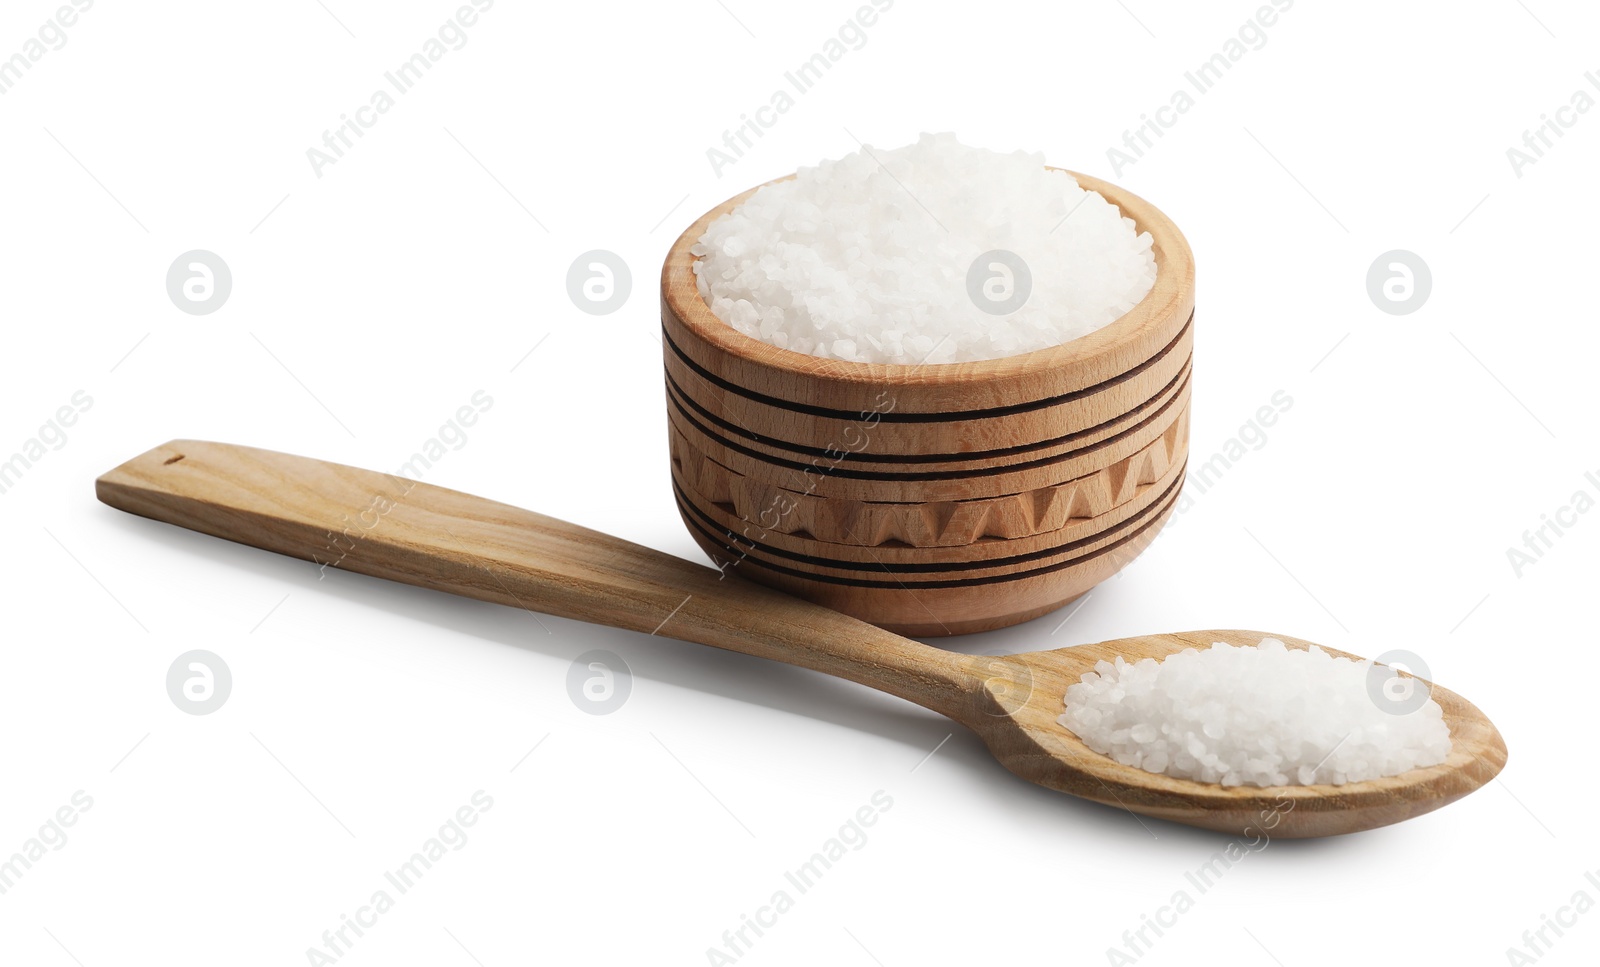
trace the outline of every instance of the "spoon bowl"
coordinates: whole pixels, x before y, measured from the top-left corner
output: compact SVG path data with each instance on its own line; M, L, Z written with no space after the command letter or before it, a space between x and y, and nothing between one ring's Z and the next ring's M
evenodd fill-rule
M1136 637L1051 651L995 657L962 655L925 645L810 602L639 545L526 510L400 477L269 451L201 441L175 441L146 452L98 478L97 497L120 510L312 562L510 606L723 648L804 667L875 688L944 714L975 731L1006 769L1039 785L1138 814L1243 836L1314 837L1369 829L1420 815L1463 796L1491 780L1506 762L1506 747L1491 722L1473 705L1440 687L1431 688L1451 732L1453 751L1444 763L1388 778L1340 785L1229 787L1149 773L1096 753L1058 722L1067 688L1101 660L1158 658L1218 641L1252 646L1268 635L1242 631L1204 631ZM1294 638L1273 635L1295 649L1311 645Z
M1266 787L1220 785L1147 772L1091 750L1079 737L1058 723L1066 690L1100 661L1162 659L1187 649L1205 649L1215 642L1252 647L1265 638L1277 638L1293 649L1309 649L1313 643L1280 634L1238 630L1206 630L1136 637L992 659L985 689L994 707L966 721L1006 769L1035 784L1132 812L1241 836L1259 834L1272 839L1328 836L1387 825L1437 809L1488 783L1505 765L1508 750L1491 721L1474 705L1450 691L1427 682L1430 697L1440 705L1453 741L1446 761L1385 778L1347 783ZM1358 656L1318 645L1335 657L1363 660Z

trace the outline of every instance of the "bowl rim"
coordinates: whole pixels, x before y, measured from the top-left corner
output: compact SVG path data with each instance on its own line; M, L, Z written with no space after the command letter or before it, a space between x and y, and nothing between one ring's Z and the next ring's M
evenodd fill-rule
M1122 316L1097 330L1064 343L1019 354L975 361L913 364L875 363L838 360L781 348L742 333L714 315L699 292L692 266L699 259L690 252L713 220L734 209L762 188L795 178L794 173L758 185L729 198L701 215L674 241L663 264L661 281L663 306L695 337L731 356L803 379L894 387L920 386L932 383L949 387L980 384L1066 369L1081 364L1123 356L1170 323L1173 310L1193 303L1194 257L1183 233L1160 209L1134 193L1112 183L1068 169L1046 165L1046 169L1067 172L1084 189L1097 192L1118 207L1124 217L1133 218L1137 232L1151 234L1158 273L1150 291Z

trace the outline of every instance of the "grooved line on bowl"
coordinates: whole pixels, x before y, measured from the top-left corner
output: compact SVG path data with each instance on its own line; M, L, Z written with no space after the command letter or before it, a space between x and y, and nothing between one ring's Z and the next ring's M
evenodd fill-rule
M730 448L775 464L798 469L808 468L811 464L795 464L745 448L709 431L685 411L684 403L718 427L756 443L801 454L826 457L841 463L852 461L883 463L953 463L1019 454L1061 445L1074 439L1089 436L1130 416L1165 396L1169 396L1151 415L1115 434L1079 448L1038 460L972 470L920 472L924 474L945 474L945 477L870 471L847 471L838 475L864 479L911 480L924 479L942 479L1027 469L1081 456L1120 441L1160 417L1187 388L1192 368L1192 353L1178 374L1149 398L1119 415L1094 426L1035 443L984 451L970 451L953 454L887 454L862 451L844 452L782 441L753 432L716 416L688 394L667 373L668 401L705 435Z
M1183 327L1171 342L1133 368L1092 386L1057 396L995 408L954 412L928 413L890 412L878 414L880 421L896 423L924 423L994 418L1061 405L1088 397L1135 377L1158 362L1176 346L1192 328L1194 313L1193 309ZM662 332L663 343L691 369L714 385L756 402L809 415L852 421L860 419L862 414L856 411L842 411L770 397L756 392L712 373L689 357L673 340L663 323Z
M845 469L840 466L844 461L823 467L785 460L730 440L712 431L687 412L678 401L674 387L669 387L669 400L683 419L706 437L727 448L776 467L850 479L877 480L911 482L993 476L1041 467L1070 460L1114 444L1141 430L1168 412L1183 395L1183 390L1187 387L1191 368L1186 364L1183 374L1183 383L1176 392L1154 412L1139 422L1116 434L1078 449L1034 460L996 466L944 471L893 472ZM1060 439L1093 432L1100 427L1093 427ZM832 456L826 450L818 455Z

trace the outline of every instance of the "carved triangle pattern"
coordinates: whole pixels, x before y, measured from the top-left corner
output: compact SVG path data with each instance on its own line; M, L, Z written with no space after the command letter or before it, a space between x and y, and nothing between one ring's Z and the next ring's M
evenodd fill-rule
M971 544L983 538L1019 539L1060 529L1070 521L1095 517L1133 500L1181 460L1187 443L1188 407L1184 405L1161 436L1136 453L1101 470L1064 483L1024 493L975 500L914 503L874 502L805 494L752 479L720 465L696 449L677 431L671 433L672 464L682 487L764 529L811 538L823 542L873 547L893 542L919 547L951 547Z

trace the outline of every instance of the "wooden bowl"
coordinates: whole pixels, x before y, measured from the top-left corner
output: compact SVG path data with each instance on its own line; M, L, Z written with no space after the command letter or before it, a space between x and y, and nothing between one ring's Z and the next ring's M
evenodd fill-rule
M1177 227L1154 206L1115 185L1074 173L1080 185L1103 195L1153 238L1158 277L1150 293L1122 318L1066 344L999 359L918 366L844 362L781 349L744 335L714 316L698 292L690 249L714 220L739 205L757 189L735 196L700 217L672 245L662 273L663 340L673 482L681 514L696 542L723 568L905 635L939 636L995 629L1036 617L1071 601L1120 569L1151 541L1178 501L1187 454L1194 278L1193 255Z

